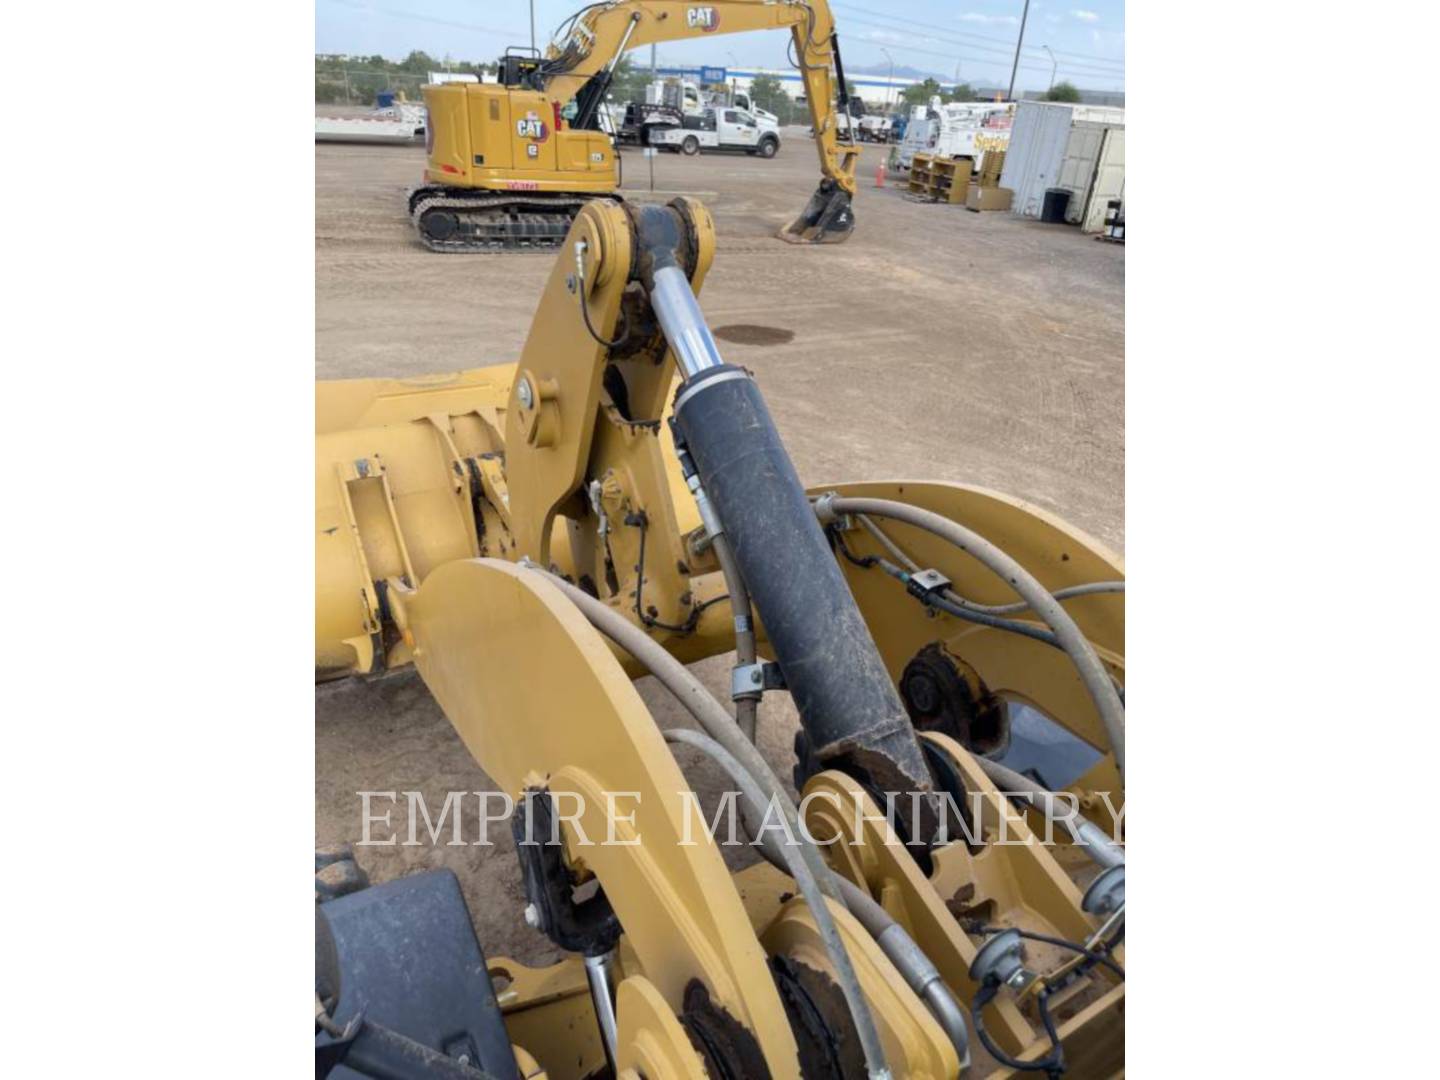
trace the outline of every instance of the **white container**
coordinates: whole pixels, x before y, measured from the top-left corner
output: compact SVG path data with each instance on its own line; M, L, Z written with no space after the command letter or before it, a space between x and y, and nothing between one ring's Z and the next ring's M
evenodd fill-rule
M1124 200L1124 154L1125 132L1123 128L1111 128L1105 132L1105 141L1101 150L1082 224L1082 231L1089 233L1099 233L1103 231L1109 201L1113 199Z
M1011 213L1023 217L1039 218L1048 188L1065 188L1071 191L1066 220L1078 224L1086 214L1092 186L1108 130L1124 128L1124 109L1030 101L1020 101L1017 106L1000 185L1014 192Z

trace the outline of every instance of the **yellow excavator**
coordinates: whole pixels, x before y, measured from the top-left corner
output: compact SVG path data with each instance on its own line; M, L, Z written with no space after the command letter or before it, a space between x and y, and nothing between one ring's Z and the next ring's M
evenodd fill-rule
M326 853L327 893L317 885L316 1076L532 1080L786 1078L1121 1077L1124 1067L1124 573L1119 558L1079 530L1016 498L972 486L910 480L801 484L753 373L725 361L697 301L716 250L712 218L700 203L683 198L661 206L594 200L580 208L547 281L519 362L432 378L322 382L316 391L316 677L375 677L412 663L470 752L514 808L507 825L526 889L522 918L566 954L547 968L484 952L453 872L435 869L367 887L341 853ZM757 863L733 873L722 854L724 809L702 815L681 768L707 758L723 771ZM757 703L788 693L798 714L792 793L757 746ZM651 673L694 722L662 730L631 681ZM734 652L728 701L714 696L685 665Z
M602 129L603 106L619 61L627 51L646 44L767 29L790 30L792 59L803 77L823 178L801 215L779 234L796 243L841 243L853 229L854 174L859 152L835 105L847 106L843 68L833 19L826 0L713 0L705 5L667 0L615 0L586 6L563 24L543 57L520 55L512 49L500 60L498 84L448 84L425 87L427 164L422 185L409 193L409 213L423 243L433 251L458 253L553 248L561 244L578 210L590 200L618 198L619 162L611 134ZM573 101L572 119L563 117Z

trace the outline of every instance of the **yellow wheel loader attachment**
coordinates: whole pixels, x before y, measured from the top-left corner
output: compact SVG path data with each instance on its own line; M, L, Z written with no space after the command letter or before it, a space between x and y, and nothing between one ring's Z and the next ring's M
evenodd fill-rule
M724 361L695 301L714 256L713 224L700 204L682 199L664 207L588 203L570 228L517 363L436 378L322 383L317 392L316 677L371 676L412 662L475 759L516 807L511 825L527 898L524 918L569 956L546 969L492 956L473 971L503 1016L505 1050L488 1041L484 1075L691 1077L1118 1075L1124 1067L1123 565L1100 544L1033 505L981 488L913 480L800 486L753 375ZM317 993L317 1062L357 1064L400 1051L455 1077L455 1050L409 1015L346 1012L348 997ZM724 770L757 864L733 874L674 756L673 743L682 741ZM789 787L753 745L754 704L766 694L788 693L800 718ZM688 710L699 730L661 730L632 684L649 673ZM716 701L684 665L734 650L730 701ZM1036 731L1071 748L1065 764L1024 765L1016 750ZM420 929L386 948L428 971ZM473 1000L463 987L434 1000Z

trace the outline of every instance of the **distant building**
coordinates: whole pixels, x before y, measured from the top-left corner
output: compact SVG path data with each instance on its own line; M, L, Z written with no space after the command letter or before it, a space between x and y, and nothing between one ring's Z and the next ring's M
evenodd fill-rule
M1125 108L1125 93L1121 91L1106 91L1079 89L1080 103L1090 105ZM1045 98L1045 92L1039 91L1027 91L1022 94L1022 98L1028 100L1039 100Z

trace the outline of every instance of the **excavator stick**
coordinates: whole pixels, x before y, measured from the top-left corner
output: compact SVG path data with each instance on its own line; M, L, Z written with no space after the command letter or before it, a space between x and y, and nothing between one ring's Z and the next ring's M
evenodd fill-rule
M470 752L515 808L511 826L526 893L525 920L569 956L543 970L482 953L453 880L415 875L322 903L323 981L317 977L317 1076L340 1065L362 1075L424 1077L708 1077L1008 1076L1028 1070L1080 1080L1117 1075L1124 1064L1123 728L1115 720L1124 680L1123 567L1096 542L1032 506L983 489L908 481L802 487L753 373L725 362L696 301L716 249L712 221L701 204L681 198L666 206L584 205L564 241L518 363L439 379L324 384L317 395L317 674L371 675L412 662ZM730 777L762 863L733 875L681 772L676 742L703 754ZM1082 750L1083 766L1052 779L1082 809L1070 825L1050 828L1055 793L1005 770L1005 753L1031 713ZM755 744L755 704L772 692L788 692L799 715L792 796ZM632 682L648 672L677 698L700 728L660 729ZM735 650L728 704L713 698L684 665Z
M833 180L828 178L822 180L799 216L777 234L785 241L798 244L841 243L850 237L855 225L851 194Z

